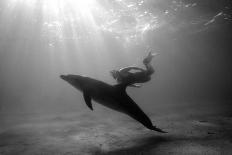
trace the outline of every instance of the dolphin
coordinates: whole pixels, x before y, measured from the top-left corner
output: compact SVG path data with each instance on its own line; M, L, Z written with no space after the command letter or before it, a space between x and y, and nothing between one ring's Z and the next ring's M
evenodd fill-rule
M132 99L127 95L126 90L127 85L120 84L114 85L110 85L106 83L92 78L79 75L61 75L60 78L64 80L80 91L83 92L83 96L86 103L88 107L92 110L93 110L93 108L91 100L93 100L107 107L112 109L123 113L128 115L136 120L142 124L148 129L163 133L167 133L166 132L154 126L149 118Z

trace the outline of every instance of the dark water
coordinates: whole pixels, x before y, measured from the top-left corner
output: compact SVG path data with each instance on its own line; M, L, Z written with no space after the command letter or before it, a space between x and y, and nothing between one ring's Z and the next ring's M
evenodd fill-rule
M112 84L116 83L110 75L110 70L132 65L142 67L142 61L145 56L147 47L160 54L153 61L153 65L156 71L150 82L146 83L140 88L128 88L128 93L144 110L149 115L165 115L171 112L181 113L180 106L184 104L186 109L191 108L197 112L198 107L207 107L202 113L208 111L217 111L231 116L231 112L227 107L232 98L232 53L232 29L232 2L228 0L139 0L90 0L84 1L66 0L0 0L0 7L0 120L3 127L2 131L10 125L31 119L31 115L35 115L36 120L43 120L44 115L52 115L76 112L83 115L85 121L89 121L94 117L99 120L107 114L120 120L121 114L112 112L102 107L94 104L98 110L93 114L87 109L81 94L59 78L59 74L77 74L86 75ZM78 119L77 116L67 115L68 119Z

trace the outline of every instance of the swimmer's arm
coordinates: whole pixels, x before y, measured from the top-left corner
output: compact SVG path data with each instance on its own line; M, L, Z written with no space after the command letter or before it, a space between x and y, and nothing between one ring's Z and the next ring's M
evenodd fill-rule
M129 70L133 70L146 71L143 69L138 67L130 66L131 67L126 67L119 70L120 73L125 73L131 71Z

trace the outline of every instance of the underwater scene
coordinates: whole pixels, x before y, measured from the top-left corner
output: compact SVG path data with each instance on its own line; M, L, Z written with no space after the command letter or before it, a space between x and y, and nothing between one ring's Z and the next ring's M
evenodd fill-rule
M192 154L201 155L232 154L232 60L232 0L226 0L62 0L0 0L0 155L50 155L54 154L71 155L157 155L175 154L180 155Z

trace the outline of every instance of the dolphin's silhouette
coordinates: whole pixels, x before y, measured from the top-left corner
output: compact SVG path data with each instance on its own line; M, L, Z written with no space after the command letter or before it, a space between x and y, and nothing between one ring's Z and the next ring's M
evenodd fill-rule
M83 92L84 99L88 107L92 110L93 110L91 99L92 99L101 104L105 106L115 110L126 114L130 116L142 124L149 129L152 130L159 132L166 133L166 132L154 126L153 126L151 121L148 117L139 107L127 94L125 90L127 86L122 84L114 85L110 85L101 81L91 78L79 75L61 75L60 78L66 81L77 89Z

